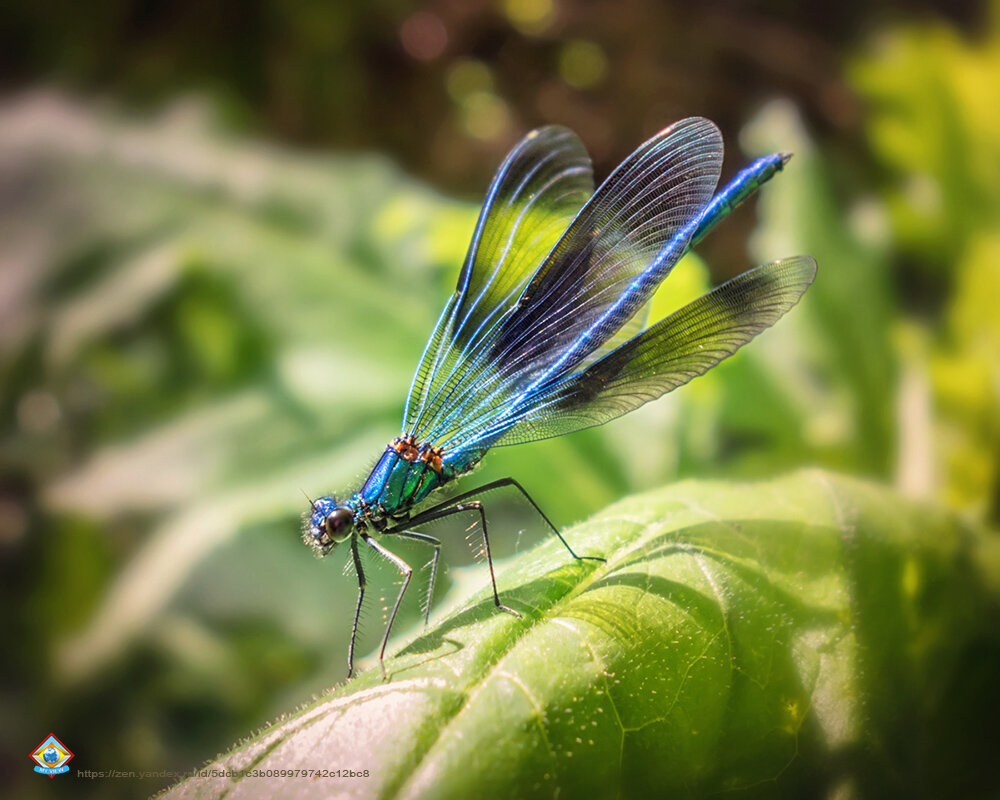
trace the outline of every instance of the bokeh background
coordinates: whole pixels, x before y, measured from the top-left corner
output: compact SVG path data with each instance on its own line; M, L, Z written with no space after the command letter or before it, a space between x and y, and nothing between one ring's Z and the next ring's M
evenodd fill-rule
M298 538L304 497L351 489L398 430L406 388L426 337L456 277L487 182L508 148L531 127L557 121L579 132L602 177L644 139L678 117L699 113L719 122L728 144L724 178L753 156L778 150L796 153L787 170L681 265L655 300L654 318L752 264L805 251L818 258L821 274L802 304L755 345L683 390L604 428L492 453L477 479L516 475L557 522L566 525L626 494L685 477L755 478L809 464L865 476L995 526L1000 505L1000 2L701 2L526 0L164 2L6 3L0 13L0 553L2 564L0 770L4 797L133 796L153 793L170 780L47 781L31 773L28 754L51 730L76 753L73 769L187 770L341 678L355 587L338 554L317 562ZM507 554L531 540L532 521L512 499L498 497L492 511L521 532L496 545ZM395 576L381 571L362 649L372 647ZM471 554L462 546L450 553L439 596L460 591ZM399 630L419 614L414 602Z

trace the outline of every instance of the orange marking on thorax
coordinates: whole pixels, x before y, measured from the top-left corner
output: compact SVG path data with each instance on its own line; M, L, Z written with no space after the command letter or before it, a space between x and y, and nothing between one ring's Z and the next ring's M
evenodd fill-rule
M405 460L412 462L416 461L420 454L419 446L413 436L411 435L402 438L398 437L392 441L390 446Z
M405 460L411 462L420 461L427 464L436 473L440 474L443 468L443 457L444 451L442 447L434 447L419 444L411 434L404 437L397 437L390 442L390 447L394 450Z
M420 456L421 461L427 463L434 472L440 474L442 470L442 464L443 448L439 447L431 447L424 445L421 451Z

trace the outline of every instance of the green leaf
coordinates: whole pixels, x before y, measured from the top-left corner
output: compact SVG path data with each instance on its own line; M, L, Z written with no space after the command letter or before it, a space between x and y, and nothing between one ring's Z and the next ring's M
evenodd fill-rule
M496 612L485 589L463 608L388 659L389 682L374 668L271 726L206 768L238 775L192 778L168 791L166 798L267 797L294 792L297 797L567 797L699 796L737 790L753 795L849 793L853 796L982 795L988 786L989 708L998 708L1000 550L995 537L964 527L945 512L906 502L881 487L811 470L763 484L685 483L620 502L565 534L579 553L606 555L608 563L573 562L555 540L518 557L498 578L502 599L523 614L521 620ZM330 770L334 777L282 778L280 770Z

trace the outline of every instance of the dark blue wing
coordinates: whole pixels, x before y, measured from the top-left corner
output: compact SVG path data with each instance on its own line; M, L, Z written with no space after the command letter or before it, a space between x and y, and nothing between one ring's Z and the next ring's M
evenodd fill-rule
M700 376L772 325L796 304L815 278L816 262L808 255L781 260L749 270L670 315L583 370L548 384L526 399L503 420L468 433L470 443L480 441L506 445L557 436L610 421Z
M410 389L404 416L404 430L415 431L420 419L430 419L469 361L477 359L485 343L513 311L525 286L594 190L591 162L584 146L573 132L560 126L549 126L530 132L508 155L495 176L488 191L455 292L440 317L419 364Z
M642 145L604 182L526 282L514 302L496 314L487 314L463 347L441 344L458 340L448 332L457 316L447 308L429 347L444 354L437 360L451 364L445 373L435 367L432 379L421 381L421 403L409 405L405 429L420 441L451 448L463 447L481 431L515 423L512 415L539 389L572 372L634 316L684 252L718 180L722 156L722 137L710 121L695 117L676 123Z

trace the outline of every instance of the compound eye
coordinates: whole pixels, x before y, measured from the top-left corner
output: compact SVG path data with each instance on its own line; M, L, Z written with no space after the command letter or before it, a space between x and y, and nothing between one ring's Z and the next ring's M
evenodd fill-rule
M328 514L325 519L325 527L328 535L335 542L342 541L348 537L353 527L354 515L349 509L341 507L335 509Z

